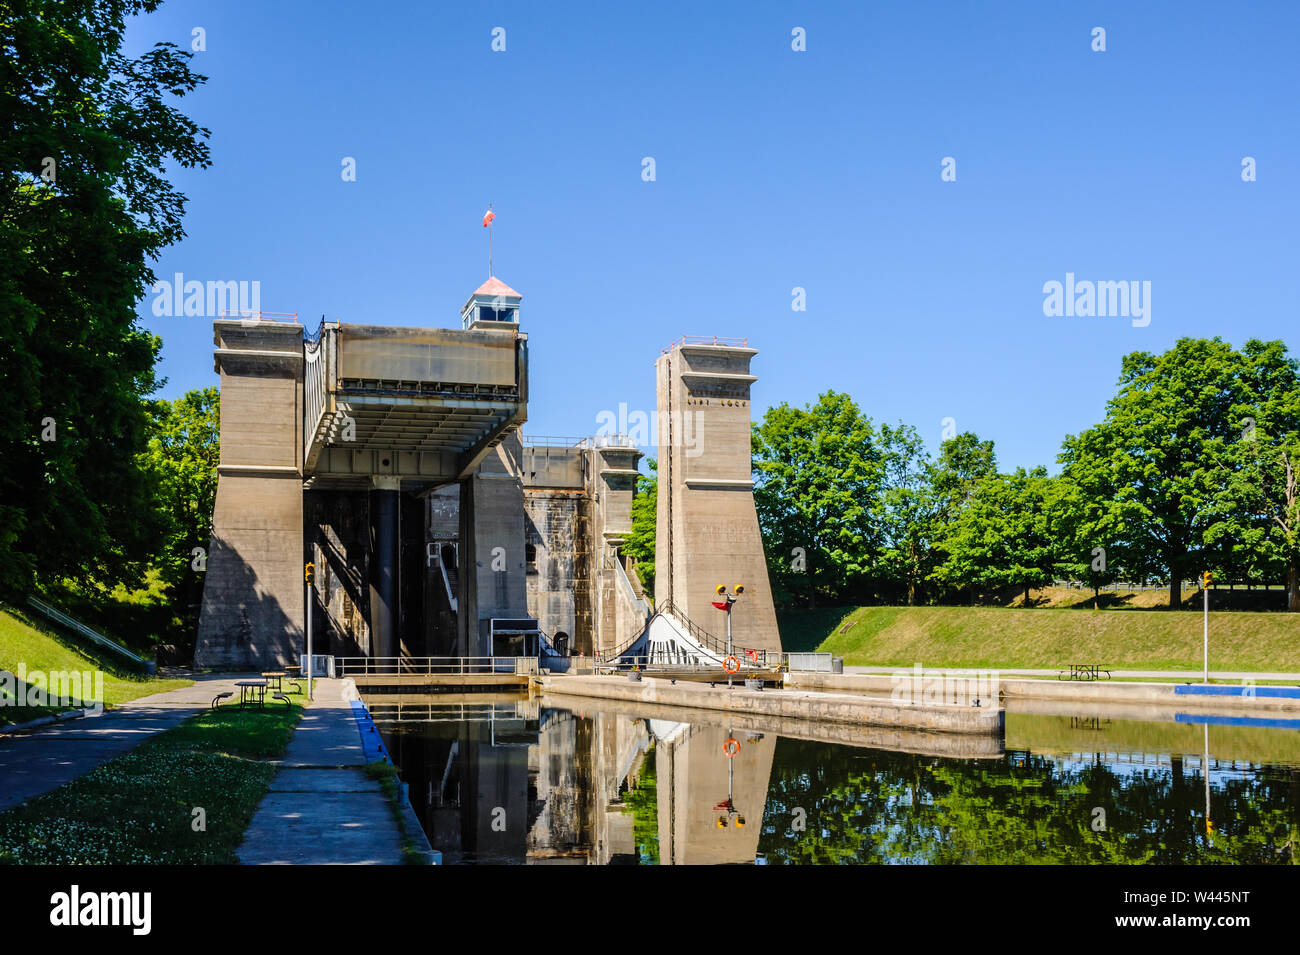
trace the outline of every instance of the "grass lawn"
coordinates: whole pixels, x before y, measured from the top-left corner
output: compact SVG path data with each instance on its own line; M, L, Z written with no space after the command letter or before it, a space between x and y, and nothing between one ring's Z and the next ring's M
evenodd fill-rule
M131 673L112 660L59 635L16 608L0 606L0 669L17 673L19 664L25 664L27 671L59 672L103 671L104 703L111 706L140 697L189 685L192 681L180 679L159 679ZM0 724L19 723L69 708L61 706L15 706L13 698L0 689Z
M1199 613L1176 611L922 607L841 608L837 615L817 610L813 624L823 633L818 649L844 658L845 665L1010 668L1060 668L1080 661L1115 668L1200 670L1202 658L1202 617ZM1300 672L1300 613L1210 612L1210 669L1217 670ZM788 611L782 622L784 638Z
M293 692L291 708L269 700L265 710L243 710L233 706L199 714L80 778L0 815L0 864L236 864L235 851L276 769L268 760L283 755L306 698ZM206 831L195 831L195 808L206 811Z

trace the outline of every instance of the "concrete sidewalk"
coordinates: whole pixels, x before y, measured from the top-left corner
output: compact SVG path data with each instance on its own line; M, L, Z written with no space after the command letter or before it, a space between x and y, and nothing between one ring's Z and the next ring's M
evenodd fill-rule
M365 753L350 701L344 700L342 679L317 679L315 697L301 719L268 792L257 809L237 853L242 864L399 864L403 861L401 834L389 801L378 783L364 773Z
M194 685L122 703L99 714L48 724L0 736L0 812L74 780L130 750L156 734L172 728L207 707L217 692L238 691L233 685L240 675L198 676Z

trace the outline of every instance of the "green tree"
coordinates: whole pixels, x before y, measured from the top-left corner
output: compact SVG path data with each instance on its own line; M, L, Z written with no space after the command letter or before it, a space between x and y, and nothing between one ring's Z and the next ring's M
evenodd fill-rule
M1199 569L1225 559L1224 541L1234 536L1221 526L1229 510L1223 506L1228 485L1224 473L1233 471L1241 410L1249 405L1242 357L1219 339L1182 339L1161 356L1139 351L1124 357L1117 395L1108 403L1105 421L1079 435L1067 436L1060 457L1066 480L1078 486L1086 512L1082 527L1110 554L1122 553L1126 572L1142 578L1166 574L1170 582L1170 606L1176 608L1181 604L1181 584Z
M148 461L158 478L160 515L167 529L163 545L154 559L163 580L170 588L174 614L197 626L196 610L201 597L207 553L210 544L219 458L219 396L216 386L191 391L172 402L156 402L154 432L149 444Z
M650 475L638 475L636 489L631 508L631 532L625 539L622 550L624 554L636 561L636 570L648 595L653 600L655 572L655 555L657 524L657 502L658 492L657 459L647 458L646 462Z
M1045 468L1039 467L1029 471L1019 467L1013 474L988 477L976 486L966 506L948 526L939 543L947 558L934 572L938 580L955 587L968 586L986 592L1008 587L1022 588L1026 602L1031 588L1050 584L1061 560L1059 525L1061 491L1058 482L1048 476Z
M1250 580L1286 580L1288 610L1300 612L1300 493L1297 489L1300 464L1300 364L1288 354L1283 342L1250 340L1242 348L1247 402L1241 409L1240 436L1231 448L1232 468L1226 496L1226 520L1212 530L1232 539L1236 564Z
M888 587L888 600L905 599L909 606L916 604L918 588L931 571L932 551L931 535L936 499L932 486L933 468L923 443L915 428L901 424L896 427L881 425L880 436L885 475L880 512L883 550L879 564L879 584Z
M873 424L848 395L831 391L821 395L814 405L798 409L783 403L768 409L761 422L754 424L752 446L756 504L774 590L781 598L802 600L815 607L818 601L838 601L859 592L880 550L878 520L884 473L883 456Z
M924 577L934 579L933 570L947 560L948 555L942 550L941 541L947 536L950 525L968 504L976 488L984 480L998 473L993 440L981 440L973 432L964 432L942 442L938 458L928 467L929 527L927 532L931 547L924 566Z
M151 425L144 398L157 388L154 367L161 341L136 326L136 304L154 280L149 260L182 236L183 197L163 176L167 162L187 167L209 165L206 132L165 102L193 90L203 78L189 71L189 54L163 43L132 59L120 52L127 18L157 9L161 0L0 0L0 339L0 514L0 586L23 590L38 576L80 573L106 579L136 574L147 560L159 529L149 505L153 492L143 458Z

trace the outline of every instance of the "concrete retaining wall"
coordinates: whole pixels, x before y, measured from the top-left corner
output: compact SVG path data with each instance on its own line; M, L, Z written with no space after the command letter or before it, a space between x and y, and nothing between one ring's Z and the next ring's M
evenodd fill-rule
M1300 711L1300 698L1265 696L1243 696L1248 687L1223 687L1237 691L1237 695L1177 694L1176 689L1184 684L1122 682L1073 682L1056 680L1002 679L998 682L1004 704L1063 701L1093 704L1137 704L1189 712L1257 713L1263 711ZM842 691L888 695L899 683L893 674L828 674L799 672L786 674L785 687L821 691ZM927 677L942 672L954 675L977 671L926 671ZM913 671L900 668L899 674L911 679ZM1256 693L1266 688L1255 687Z
M1004 754L1003 740L995 735L939 733L910 729L798 718L751 715L732 711L727 715L727 726L736 731L770 733L783 737L864 748L950 758L997 758ZM638 701L634 703L606 700L600 711L642 718L697 724L717 723L719 718L716 712L707 709ZM591 706L589 698L548 691L540 700L541 705L580 711Z
M645 704L658 704L753 715L895 727L941 733L963 733L1002 736L1005 731L1005 712L991 707L927 706L845 694L800 692L788 690L749 691L739 688L729 689L694 683L679 683L649 678L634 683L623 676L562 676L540 677L538 681L544 692Z

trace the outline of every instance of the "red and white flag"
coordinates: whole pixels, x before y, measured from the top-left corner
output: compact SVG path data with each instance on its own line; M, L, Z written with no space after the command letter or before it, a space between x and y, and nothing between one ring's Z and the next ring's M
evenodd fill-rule
M496 217L494 213L490 208L483 217L483 227L488 227Z

